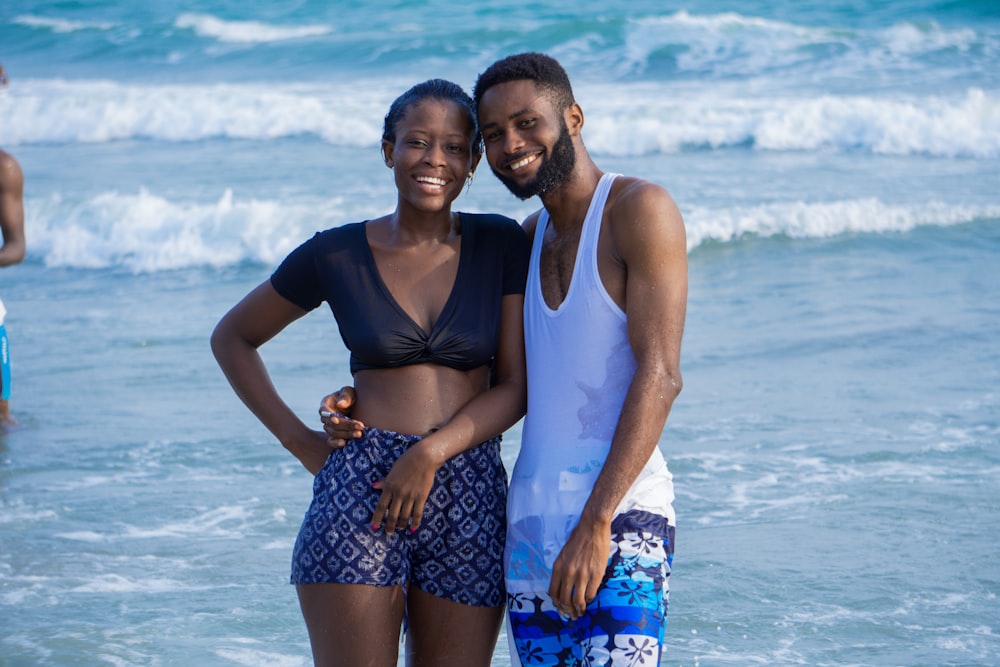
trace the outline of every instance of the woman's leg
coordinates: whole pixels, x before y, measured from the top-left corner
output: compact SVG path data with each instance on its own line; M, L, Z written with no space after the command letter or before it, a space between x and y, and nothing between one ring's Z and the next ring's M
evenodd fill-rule
M408 632L406 640L406 667L489 667L503 618L504 606L488 607L465 605L432 595L411 585L408 594Z
M296 586L300 604L306 623L316 667L396 667L404 605L402 586L383 587L361 584L317 583Z

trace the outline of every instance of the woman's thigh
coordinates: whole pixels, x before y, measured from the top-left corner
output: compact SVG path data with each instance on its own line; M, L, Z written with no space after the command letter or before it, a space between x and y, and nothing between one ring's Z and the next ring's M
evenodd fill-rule
M315 666L320 667L376 667L393 666L397 663L404 606L402 586L381 587L361 584L317 583L296 586L300 604L308 630Z
M406 640L407 667L489 667L503 618L504 606L488 607L462 604L438 597L411 586L408 593L408 630Z

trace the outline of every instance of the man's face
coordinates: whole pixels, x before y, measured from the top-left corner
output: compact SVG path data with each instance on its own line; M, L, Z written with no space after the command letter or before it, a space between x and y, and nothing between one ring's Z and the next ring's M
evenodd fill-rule
M487 160L493 172L515 196L525 199L550 192L564 182L572 172L576 161L575 149L563 114L555 108L550 99L531 80L519 80L496 85L486 91L479 104L479 119L485 142Z

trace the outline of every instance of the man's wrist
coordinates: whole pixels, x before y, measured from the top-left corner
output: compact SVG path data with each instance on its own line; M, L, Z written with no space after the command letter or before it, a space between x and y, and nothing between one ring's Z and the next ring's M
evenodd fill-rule
M602 512L593 508L585 507L581 515L579 523L588 527L595 531L600 529L609 530L613 516L613 512Z

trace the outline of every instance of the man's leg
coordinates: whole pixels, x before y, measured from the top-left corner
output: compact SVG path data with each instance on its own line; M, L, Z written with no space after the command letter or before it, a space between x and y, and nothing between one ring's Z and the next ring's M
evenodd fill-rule
M509 619L513 642L523 664L541 666L571 664L574 660L584 664L607 665L659 665L665 628L673 547L674 530L664 517L641 511L632 511L616 517L612 523L612 542L608 568L597 596L588 606L585 614L574 621L560 617L546 591L533 594L508 594Z

